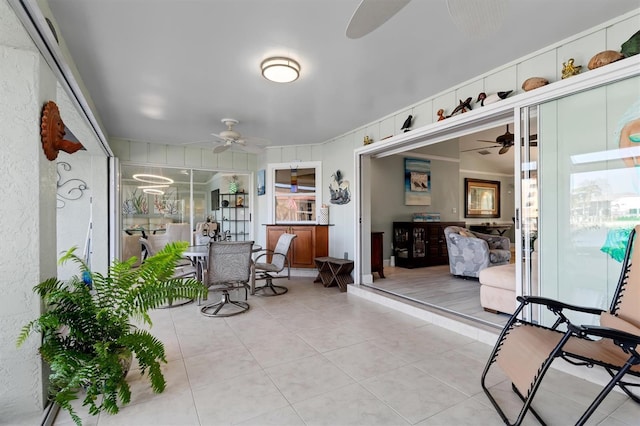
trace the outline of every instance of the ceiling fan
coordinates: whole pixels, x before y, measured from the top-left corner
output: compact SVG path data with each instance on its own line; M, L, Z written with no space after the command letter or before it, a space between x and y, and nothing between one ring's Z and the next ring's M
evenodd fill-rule
M485 142L495 144L494 148L500 146L500 150L497 153L501 155L507 153L514 144L514 134L510 132L508 123L506 126L506 132L503 134L498 136L495 141L485 140L477 140L480 142ZM537 146L537 134L530 135L530 146ZM476 148L469 151L486 149L484 148Z
M250 137L252 138L244 137L237 131L233 128L240 122L238 120L231 118L224 118L220 121L228 128L218 133L212 133L211 135L218 140L212 142L217 145L213 148L213 153L218 154L223 152L231 148L236 148L251 153L260 153L269 142L266 139ZM197 142L190 142L189 144L205 142L203 141L199 141Z
M468 35L476 38L486 36L498 30L505 18L509 0L446 0L448 12L457 28ZM408 4L411 0L362 0L352 16L346 30L347 37L353 39L361 38L374 30L386 22Z

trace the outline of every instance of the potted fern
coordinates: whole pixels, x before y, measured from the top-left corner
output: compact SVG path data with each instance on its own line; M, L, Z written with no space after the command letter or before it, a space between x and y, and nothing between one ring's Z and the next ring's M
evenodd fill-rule
M169 244L138 267L133 267L136 261L135 257L125 261L114 260L106 275L91 271L83 260L75 254L75 248L68 250L59 260L60 265L69 261L77 263L81 273L64 282L52 277L35 286L34 290L42 299L46 306L45 313L23 327L17 341L18 347L33 333L42 333L41 356L51 367L50 382L53 400L69 412L76 424L81 425L81 420L70 405L84 391L83 405L88 405L90 414L95 415L102 411L112 414L119 412L119 406L129 403L131 394L126 375L133 355L137 358L141 375L147 373L153 392L160 393L165 389L166 383L161 370L161 363L166 363L164 344L147 331L131 325L133 319L152 326L148 311L175 299L205 297L208 290L196 279L173 278L175 266L187 246L186 241Z

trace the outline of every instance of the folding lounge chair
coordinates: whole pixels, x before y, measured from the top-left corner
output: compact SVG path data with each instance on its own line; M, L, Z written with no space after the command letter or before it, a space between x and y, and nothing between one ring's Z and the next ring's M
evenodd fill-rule
M639 382L623 381L625 375L640 377L640 244L637 244L640 224L630 234L619 280L609 311L599 309L574 306L553 300L539 297L518 297L519 306L500 334L482 375L481 384L486 394L505 423L511 424L505 413L486 386L485 380L490 369L497 364L512 382L512 388L522 401L523 405L514 425L521 424L529 410L541 424L545 424L541 417L530 405L547 371L555 359L560 357L574 365L591 367L600 366L608 372L611 379L575 424L583 425L613 388L617 385L636 403L640 403ZM523 309L530 304L543 304L558 317L551 328L518 319ZM566 310L600 315L600 326L580 325L572 324L564 314Z

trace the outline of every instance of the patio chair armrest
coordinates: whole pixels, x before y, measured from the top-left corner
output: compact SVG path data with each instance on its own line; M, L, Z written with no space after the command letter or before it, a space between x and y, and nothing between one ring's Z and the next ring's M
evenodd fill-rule
M607 327L591 325L582 325L578 326L573 324L568 326L572 331L581 337L593 336L605 338L613 340L617 345L621 346L621 345L633 347L640 345L640 336L620 330Z
M259 259L270 254L273 255L275 251L267 249L262 249L264 250L260 250L261 254L258 255L254 260L255 263L257 263Z
M526 303L541 304L546 306L550 309L555 312L559 312L565 309L569 310L597 315L600 315L605 311L599 308L585 307L572 305L552 299L548 298L533 296L518 296L517 299L520 303Z

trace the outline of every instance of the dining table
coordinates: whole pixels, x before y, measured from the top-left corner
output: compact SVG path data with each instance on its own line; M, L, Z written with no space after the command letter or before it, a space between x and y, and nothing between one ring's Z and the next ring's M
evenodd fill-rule
M185 256L191 259L192 263L196 269L196 276L198 280L202 282L204 268L205 268L209 253L209 244L201 244L199 245L192 245L187 247L183 254ZM250 284L250 291L251 295L255 295L255 271L253 259L251 263ZM262 246L258 244L253 244L252 248L252 252L255 253L262 251Z

